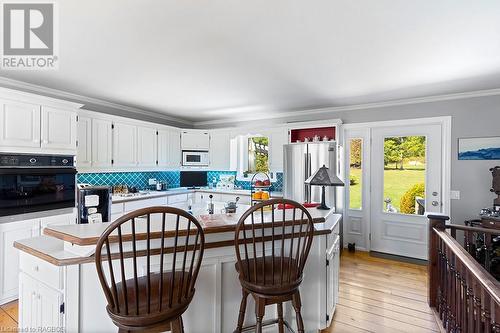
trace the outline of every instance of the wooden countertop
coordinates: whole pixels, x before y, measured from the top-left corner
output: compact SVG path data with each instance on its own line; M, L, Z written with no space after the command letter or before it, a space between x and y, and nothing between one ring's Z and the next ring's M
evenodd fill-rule
M240 217L250 206L240 204L235 214L224 214L220 213L224 206L224 203L215 202L215 214L211 215L206 214L206 205L201 204L197 205L193 205L192 210L193 214L200 222L206 235L210 234L228 232L234 232ZM76 245L82 246L95 245L101 235L109 225L108 223L101 223L97 224L82 224L55 226L50 226L44 229L44 234ZM319 210L315 208L309 208L314 224L325 222L329 215L334 214L333 210ZM151 217L151 239L161 238L161 224L160 215ZM146 231L144 223L137 223L136 230L137 239L145 239ZM175 224L167 219L167 227L166 236L172 236L175 231ZM125 226L122 229L123 240L127 240L131 237L131 230ZM285 221L292 221L292 210L285 210ZM264 213L265 221L270 220L271 211ZM187 209L186 203L182 203L174 206L183 209ZM320 234L328 233L331 231L318 229L316 233ZM275 210L275 214L283 214L283 210ZM272 223L265 223L265 227L270 227ZM110 238L110 242L117 241L117 239Z

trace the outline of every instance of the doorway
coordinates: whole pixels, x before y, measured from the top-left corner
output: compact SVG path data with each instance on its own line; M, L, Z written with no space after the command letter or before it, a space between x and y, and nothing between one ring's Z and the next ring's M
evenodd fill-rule
M355 242L357 248L365 250L419 259L427 259L427 239L428 221L424 214L429 212L438 213L447 212L449 187L449 161L445 158L449 153L449 142L447 138L449 119L416 120L401 122L387 122L367 124L346 126L345 135L347 184L344 235L346 242Z

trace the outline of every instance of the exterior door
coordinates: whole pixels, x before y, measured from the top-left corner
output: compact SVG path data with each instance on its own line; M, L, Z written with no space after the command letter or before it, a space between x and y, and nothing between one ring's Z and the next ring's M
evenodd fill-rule
M417 126L382 127L372 129L371 170L371 250L384 253L421 259L427 259L427 221L423 212L430 212L439 213L442 209L442 132L441 125L430 124Z

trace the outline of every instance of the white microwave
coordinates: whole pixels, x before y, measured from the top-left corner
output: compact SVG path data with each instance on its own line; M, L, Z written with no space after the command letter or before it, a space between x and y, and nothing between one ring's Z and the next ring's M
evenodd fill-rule
M199 151L187 150L183 150L182 153L182 165L185 166L209 166L209 152L207 151Z

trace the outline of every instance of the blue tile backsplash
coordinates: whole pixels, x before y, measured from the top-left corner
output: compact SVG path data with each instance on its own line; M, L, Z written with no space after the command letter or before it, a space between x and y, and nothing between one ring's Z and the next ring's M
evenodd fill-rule
M88 183L94 185L108 185L112 186L117 185L126 185L140 189L148 188L148 179L153 178L167 183L168 188L175 188L180 186L180 171L159 171L157 172L127 172L105 173L79 173L76 180L80 183ZM207 179L210 184L214 176L218 182L220 175L226 175L228 174L236 176L236 171L207 171ZM278 172L276 175L276 181L272 183L272 186L271 190L281 192L283 185L283 173ZM250 189L250 181L242 181L236 180L235 185L244 189Z
M79 173L76 180L80 183L89 183L93 185L107 185L111 186L118 185L127 185L130 187L135 187L139 189L144 189L148 188L148 179L153 178L167 183L168 188L175 188L180 186L180 173L177 171L161 171L157 172L127 172L105 173Z

